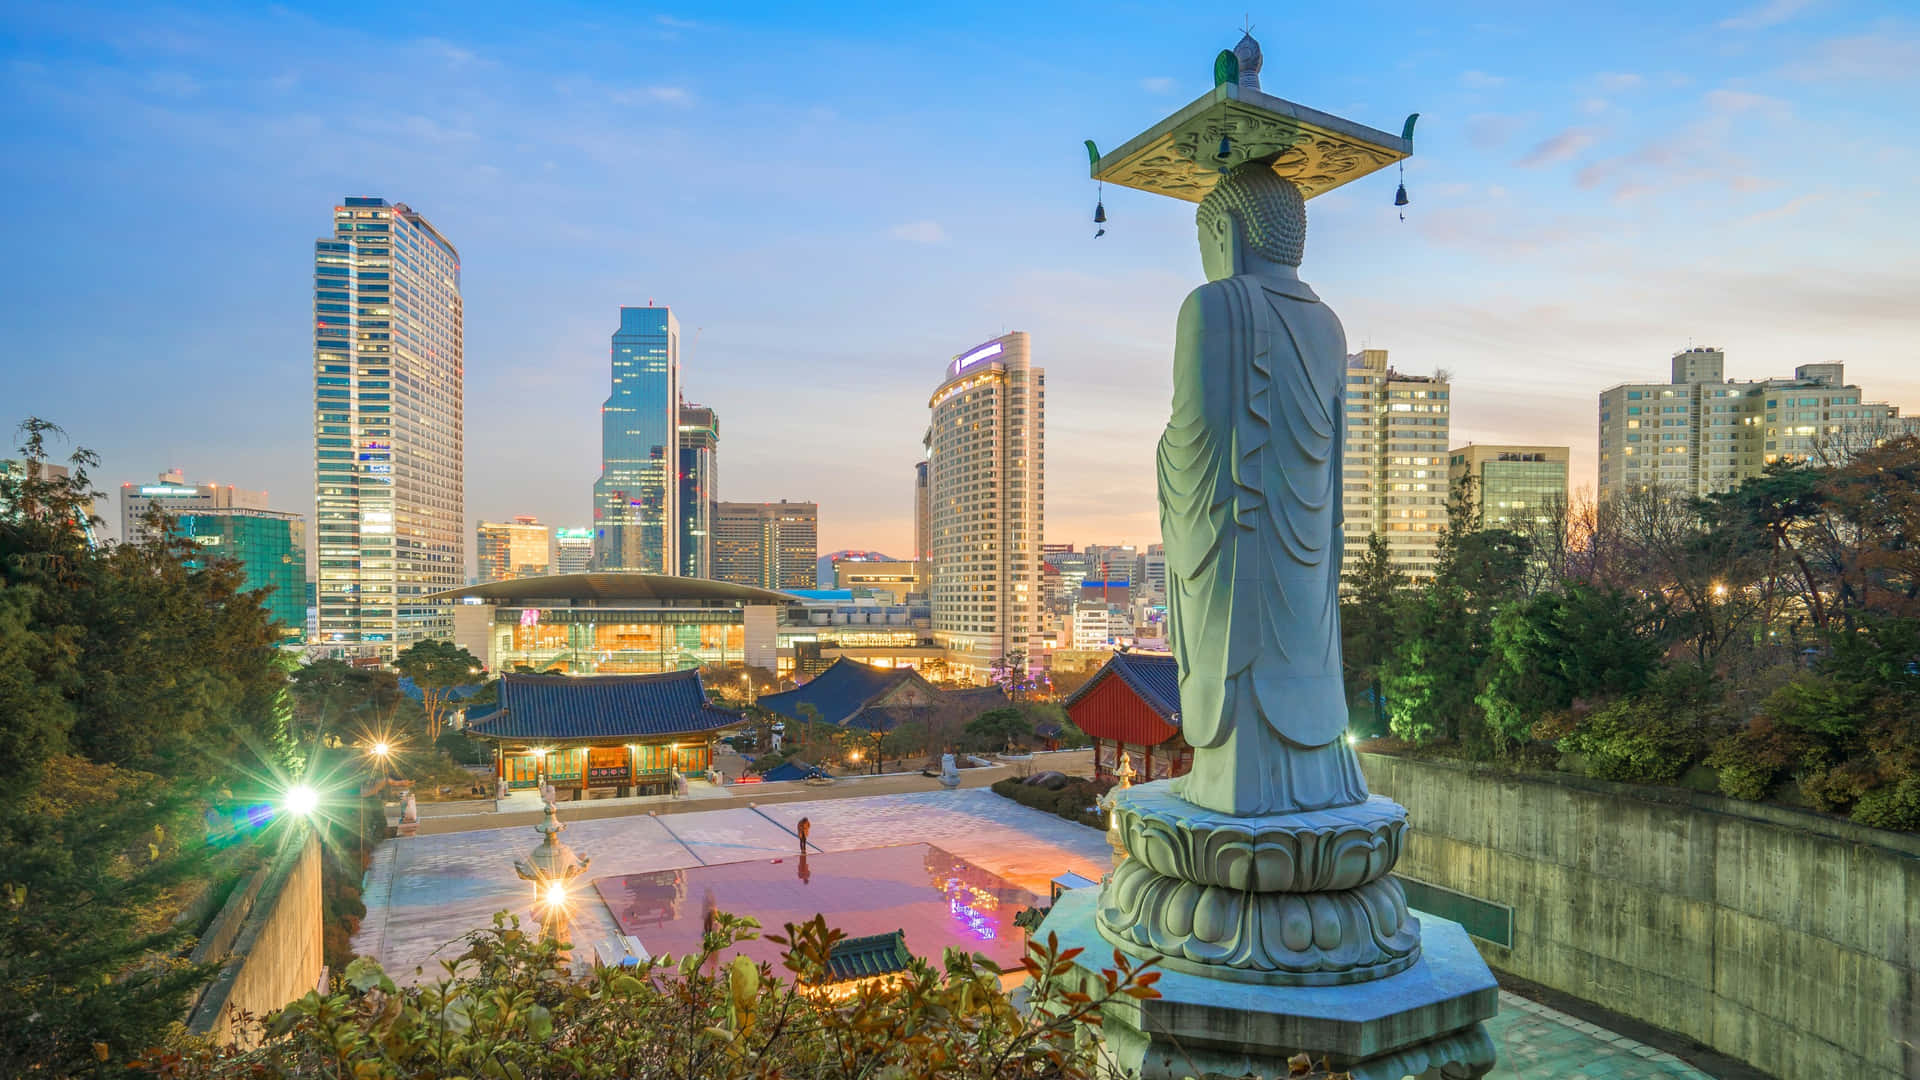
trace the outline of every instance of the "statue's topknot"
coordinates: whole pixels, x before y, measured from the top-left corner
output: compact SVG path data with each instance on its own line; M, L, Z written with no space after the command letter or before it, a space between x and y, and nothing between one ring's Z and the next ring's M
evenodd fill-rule
M1228 211L1238 216L1246 245L1270 261L1297 267L1302 261L1305 229L1304 199L1295 184L1276 175L1268 163L1248 162L1226 173L1200 203L1195 217L1198 224L1207 227Z

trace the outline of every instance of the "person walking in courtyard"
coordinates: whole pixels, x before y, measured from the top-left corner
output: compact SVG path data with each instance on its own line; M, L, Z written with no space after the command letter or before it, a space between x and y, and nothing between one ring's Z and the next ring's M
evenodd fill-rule
M810 827L810 819L802 816L797 825L797 833L800 844L800 850L803 856L807 850Z

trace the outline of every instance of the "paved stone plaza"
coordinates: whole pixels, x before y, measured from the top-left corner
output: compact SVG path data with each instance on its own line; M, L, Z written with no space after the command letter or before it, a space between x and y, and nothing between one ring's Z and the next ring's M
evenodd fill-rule
M561 838L592 860L586 879L798 854L797 821L809 817L811 850L841 851L913 842L932 843L1044 897L1051 877L1070 870L1097 879L1110 864L1104 834L1010 802L981 788L757 806L738 805L708 811L572 822ZM458 955L464 934L489 924L495 911L512 910L531 926L530 891L511 866L540 839L530 827L517 827L391 839L379 846L367 876L366 917L353 943L358 952L376 957L401 982L435 978L441 961ZM1670 1077L1706 1077L1674 1057L1517 996L1501 994L1501 1014L1487 1025L1501 1053L1495 1076L1542 1080L1636 1080ZM591 889L582 888L574 925L574 941L584 947L617 933L613 918Z

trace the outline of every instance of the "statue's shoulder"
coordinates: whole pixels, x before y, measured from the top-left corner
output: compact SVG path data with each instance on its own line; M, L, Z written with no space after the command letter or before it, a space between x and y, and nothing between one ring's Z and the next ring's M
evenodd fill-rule
M1195 320L1209 321L1225 317L1234 307L1244 304L1248 294L1244 282L1237 278L1228 278L1206 282L1193 289L1187 296L1181 308L1180 317L1182 321Z

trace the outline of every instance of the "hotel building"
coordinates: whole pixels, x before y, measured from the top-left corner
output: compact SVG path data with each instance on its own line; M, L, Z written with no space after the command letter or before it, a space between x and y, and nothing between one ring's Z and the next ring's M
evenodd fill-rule
M453 628L450 608L428 597L462 584L466 573L464 481L464 340L459 254L447 238L407 205L372 197L347 197L334 210L333 235L314 244L315 463L318 641L313 643L331 655L387 659L418 640L447 637Z
M932 418L925 438L929 467L928 503L933 571L931 595L934 641L946 651L949 666L964 677L986 679L994 662L1009 653L1025 652L1029 666L1039 663L1044 482L1044 370L1031 366L1029 335L1016 331L983 343L952 358L929 402Z

